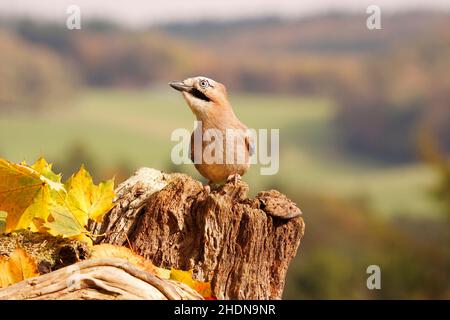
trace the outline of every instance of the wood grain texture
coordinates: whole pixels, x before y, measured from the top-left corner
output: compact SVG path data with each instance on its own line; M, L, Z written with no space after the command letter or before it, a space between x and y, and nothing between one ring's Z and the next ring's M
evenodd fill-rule
M105 258L101 259L91 259L74 264L41 276L25 280L0 290L0 300L29 300L58 299L62 300L75 299L91 300L96 299L106 300L111 299L123 299L170 300L203 299L197 292L182 283L170 280L163 280L154 275L141 270L124 260L115 258Z
M242 181L228 183L209 192L203 188L201 183L184 174L165 174L152 169L142 168L135 175L118 187L117 198L117 205L106 217L102 224L92 224L91 229L98 237L95 243L108 243L120 245L127 245L129 241L133 249L159 266L186 270L193 269L195 278L199 280L211 282L213 294L220 299L278 299L282 297L286 273L290 262L296 254L305 228L300 209L284 195L274 190L262 192L252 199L248 199L248 185Z

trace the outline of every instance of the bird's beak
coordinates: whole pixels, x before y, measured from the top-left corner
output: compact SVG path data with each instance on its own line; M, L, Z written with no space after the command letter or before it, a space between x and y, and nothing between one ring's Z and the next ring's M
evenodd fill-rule
M190 92L188 91L192 90L192 86L190 86L183 83L185 82L179 81L173 81L169 83L170 86L176 90L184 92Z

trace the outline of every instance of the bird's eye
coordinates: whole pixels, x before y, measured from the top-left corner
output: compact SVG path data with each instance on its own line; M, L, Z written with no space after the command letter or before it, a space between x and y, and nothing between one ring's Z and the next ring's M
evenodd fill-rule
M209 82L206 80L201 80L200 83L199 83L202 88L205 88L209 87Z

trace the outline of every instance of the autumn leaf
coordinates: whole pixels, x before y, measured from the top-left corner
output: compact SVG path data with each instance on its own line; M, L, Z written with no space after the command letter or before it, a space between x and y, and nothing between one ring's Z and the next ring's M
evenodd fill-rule
M45 219L48 215L48 208L50 205L50 197L48 196L52 190L57 193L65 191L63 185L57 182L50 180L31 167L16 164L0 159L0 210L8 213L6 221L6 232L29 227L29 226L38 211L41 218Z
M107 212L114 206L113 201L115 195L114 192L114 183L112 179L98 185L99 186L94 185L92 178L82 165L79 172L72 176L66 184L67 195L65 202L67 206L81 225L86 225L89 219L100 221L105 213Z
M141 269L150 273L158 276L164 279L169 279L170 275L170 270L164 269L156 266L150 261L141 256L136 254L128 248L122 246L118 246L109 244L103 244L99 245L95 245L92 249L92 253L91 258L118 258L127 260L130 263Z
M61 182L61 174L55 174L52 170L52 164L47 163L47 161L42 157L41 156L31 167L31 168L37 171L37 172L45 177L51 181L59 183Z
M44 226L49 229L49 233L56 236L59 235L64 235L68 237L73 237L81 234L86 231L84 227L74 216L69 209L63 206L54 206L51 210L51 216L48 222L44 223Z
M102 221L104 214L110 210L114 207L113 201L115 196L114 187L114 180L112 179L101 183L97 186L93 186L93 191L91 199L92 203L91 209L89 213L89 218L98 222Z
M91 258L118 258L127 260L130 263L143 270L156 275L164 279L169 279L184 283L195 290L205 298L208 299L216 299L212 296L210 284L209 282L204 282L193 279L193 274L192 270L188 271L177 270L172 268L171 270L157 267L150 261L141 256L138 255L128 248L109 244L93 245Z
M8 213L0 215L0 231L9 232L21 229L29 229L34 232L48 232L53 235L69 237L92 243L89 234L85 228L89 220L101 221L104 215L113 207L114 191L114 183L112 179L98 185L94 184L90 175L82 166L79 172L71 177L64 186L61 182L61 175L53 173L52 166L44 158L40 158L32 165L27 167L26 163L16 164L0 158L0 212Z
M43 225L48 228L50 233L54 235L62 235L84 241L92 244L92 242L87 236L88 233L85 228L88 223L89 219L100 221L103 217L114 205L113 200L115 195L114 190L114 183L112 179L98 185L93 184L93 179L82 165L79 171L68 180L65 184L66 193L63 201L58 204L50 208L50 221Z
M43 186L37 193L33 201L27 209L23 213L18 223L14 229L24 229L28 227L33 231L39 231L39 226L42 222L46 221L50 213L50 209L53 204L50 194L51 194L51 189L47 186Z
M212 295L210 283L206 282L198 281L193 278L193 270L186 271L174 269L172 267L170 275L170 279L181 282L187 285L198 292L202 296L207 299L214 299L216 298Z
M7 212L4 211L0 211L0 234L4 233L6 230L6 224Z
M0 287L4 288L10 285L32 277L38 276L37 267L36 262L21 248L17 248L12 253L9 258L0 257Z

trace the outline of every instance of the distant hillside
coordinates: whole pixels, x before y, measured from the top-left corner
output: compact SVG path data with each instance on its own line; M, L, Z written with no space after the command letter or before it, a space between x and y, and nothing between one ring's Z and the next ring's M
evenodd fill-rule
M229 52L256 51L262 53L280 52L289 53L342 54L354 53L363 54L379 53L390 47L416 41L421 38L450 30L450 14L431 12L412 12L395 15L382 15L382 30L371 31L366 28L367 15L333 14L293 20L282 20L275 18L269 18L215 23L210 21L186 24L170 24L160 27L170 35L193 41L203 47Z

